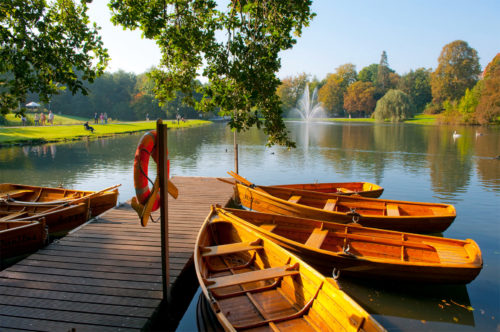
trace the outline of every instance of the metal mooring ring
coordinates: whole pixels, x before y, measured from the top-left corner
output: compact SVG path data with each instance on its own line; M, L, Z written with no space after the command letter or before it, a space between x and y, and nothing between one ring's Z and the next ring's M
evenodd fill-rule
M332 276L334 280L337 280L340 276L340 270L338 268L334 267L332 271Z

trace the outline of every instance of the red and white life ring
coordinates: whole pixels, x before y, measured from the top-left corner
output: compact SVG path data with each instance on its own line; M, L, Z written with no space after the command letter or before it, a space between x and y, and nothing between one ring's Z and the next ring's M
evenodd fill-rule
M153 130L148 132L142 136L137 147L134 160L134 184L137 200L144 205L152 193L148 183L148 170L149 160L151 156L156 163L158 163L158 152L156 144L156 131ZM160 197L158 193L156 200L153 205L152 211L156 211L160 205ZM167 160L167 178L169 175L170 164ZM168 156L168 150L166 152Z

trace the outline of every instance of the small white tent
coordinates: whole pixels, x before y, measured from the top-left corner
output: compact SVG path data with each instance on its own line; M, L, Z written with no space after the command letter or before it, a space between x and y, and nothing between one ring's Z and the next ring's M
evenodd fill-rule
M31 102L25 105L28 108L35 108L40 107L40 104L39 104L35 102Z

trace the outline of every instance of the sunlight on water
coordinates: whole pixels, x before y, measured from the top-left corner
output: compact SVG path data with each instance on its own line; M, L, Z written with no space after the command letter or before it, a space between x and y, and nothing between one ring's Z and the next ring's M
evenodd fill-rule
M385 188L382 198L412 201L453 203L457 211L457 219L443 235L447 237L475 240L482 249L484 268L476 280L466 286L448 287L415 286L404 283L392 285L380 285L358 280L342 281L346 291L391 331L494 331L498 328L500 293L500 160L493 159L500 154L500 130L496 128L485 128L483 136L476 139L473 128L461 128L462 137L452 141L452 127L350 123L315 123L287 122L291 138L297 142L297 148L290 151L282 147L265 147L265 135L256 129L238 135L240 174L258 184L274 184L320 182L365 181L379 184ZM96 190L121 183L119 202L127 201L135 194L132 171L135 150L141 133L99 140L32 146L0 148L0 181L50 186L64 185L70 188ZM234 169L233 134L222 123L206 127L168 132L172 176L194 176L227 177L226 172ZM191 325L195 319L196 311L188 311L185 318ZM475 309L469 311L451 301Z

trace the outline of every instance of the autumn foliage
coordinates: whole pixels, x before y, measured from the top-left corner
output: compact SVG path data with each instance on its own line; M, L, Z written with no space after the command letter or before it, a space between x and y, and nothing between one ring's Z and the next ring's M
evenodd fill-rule
M376 100L374 99L375 87L371 82L365 82L357 81L348 87L346 93L344 97L344 107L348 113L353 114L359 113L360 114L370 115L373 111L376 104Z
M477 121L481 124L486 124L496 120L500 115L500 54L499 52L488 65L483 75L484 85L482 89L480 98L476 110L476 115Z
M458 40L444 46L438 60L438 66L431 76L431 82L433 101L436 105L448 100L457 100L465 94L466 89L472 89L478 80L480 72L479 58L476 50L470 47L465 41Z

